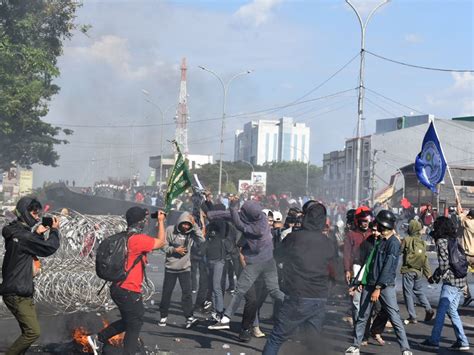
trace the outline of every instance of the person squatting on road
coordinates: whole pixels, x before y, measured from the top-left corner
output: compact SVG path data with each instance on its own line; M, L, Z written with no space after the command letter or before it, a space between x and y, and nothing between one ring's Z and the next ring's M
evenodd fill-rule
M374 257L373 266L367 276L367 285L362 291L360 307L359 313L354 326L354 338L353 345L346 350L346 354L360 354L359 349L365 333L366 325L371 314L373 305L379 298L383 310L386 312L394 328L397 339L403 355L412 355L403 324L400 315L396 297L395 280L401 244L395 234L395 227L396 217L391 211L383 210L376 215L377 230L381 233L382 238L377 247Z
M408 236L404 238L401 246L402 250L402 257L403 263L400 271L402 275L403 287L403 293L405 304L410 317L403 322L406 324L417 324L417 317L414 302L414 296L416 296L420 304L425 310L425 316L424 321L427 322L433 318L434 312L423 290L422 277L423 274L428 280L431 276L431 270L426 252L426 243L422 240L421 235L423 227L419 221L413 219L409 222L408 231Z
M144 307L142 296L142 287L145 274L145 266L147 262L147 254L153 250L162 248L165 243L165 231L164 227L165 219L165 214L159 210L157 218L158 236L155 238L142 233L147 223L148 210L140 207L132 207L126 211L127 231L127 253L125 269L126 273L125 279L121 281L112 283L110 287L110 294L112 299L117 306L120 312L121 319L112 323L97 334L88 335L88 341L92 348L95 355L100 354L102 350L103 345L106 344L108 339L125 331L123 354L129 355L137 352L139 344L139 334L143 325Z
M23 197L18 201L14 213L17 218L2 229L2 234L5 240L5 253L2 268L2 277L3 281L0 287L0 293L5 304L17 320L21 330L21 334L8 349L6 355L13 355L24 354L29 347L40 337L40 327L33 298L34 288L33 278L40 272L40 265L37 257L47 257L55 253L60 246L59 235L59 220L54 216L50 227L41 224L40 216L42 208L41 204L37 199L30 197Z
M243 243L242 252L245 263L237 281L236 290L228 307L227 307L221 320L209 326L209 330L230 329L230 319L240 304L245 295L252 286L259 276L263 277L267 290L276 303L283 301L284 295L279 289L276 265L273 255L273 242L271 232L265 215L260 204L255 201L246 201L238 212L239 200L234 198L230 200L230 218L237 229L242 232ZM229 218L229 211L208 211L208 217L211 221L214 218Z
M182 297L181 301L184 314L186 321L186 328L190 328L197 323L197 319L193 315L193 311L191 283L191 268L190 251L194 243L200 244L205 241L202 230L195 222L193 216L187 212L183 212L178 219L176 225L171 225L166 228L166 239L165 244L162 249L166 254L165 265L165 271L160 309L161 318L159 322L159 326L166 326L172 293L176 284L176 281L179 280L182 292Z
M310 200L303 216L302 229L291 233L282 241L282 247L278 249L279 257L283 265L283 278L282 282L285 299L274 322L273 329L264 347L263 354L268 355L277 354L281 346L297 327L303 326L317 336L321 333L323 325L328 294L328 264L335 256L328 251L333 250L331 240L323 233L326 223L326 208L321 204Z

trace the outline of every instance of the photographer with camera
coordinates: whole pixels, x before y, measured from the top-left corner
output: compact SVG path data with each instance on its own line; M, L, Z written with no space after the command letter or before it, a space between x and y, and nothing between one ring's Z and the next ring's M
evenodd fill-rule
M162 249L166 253L165 266L165 273L163 285L162 297L160 307L161 318L158 325L161 326L166 326L171 298L177 280L179 280L182 292L182 297L181 301L186 321L186 328L190 328L197 323L197 319L193 315L193 311L191 283L191 265L190 252L194 243L200 244L205 241L203 233L191 214L187 212L183 212L178 219L176 225L171 225L166 228L166 242ZM201 224L205 226L202 215L201 214Z
M434 324L430 337L421 343L421 347L433 350L438 350L442 331L446 314L450 317L456 340L450 348L450 350L459 351L465 351L469 350L469 343L464 331L461 319L458 313L458 308L463 289L466 285L467 263L462 247L458 244L456 236L456 229L451 219L443 216L437 218L433 225L433 230L430 234L435 241L437 252L439 266L428 280L431 283L442 281L442 287Z
M37 257L47 257L56 252L59 247L59 220L53 216L48 226L40 224L41 204L37 199L30 197L23 197L18 202L14 212L17 218L2 229L2 234L5 239L5 254L2 267L2 274L3 282L0 286L0 293L3 297L3 301L18 321L22 333L5 353L9 355L23 354L40 336L40 329L35 306L33 299L34 287L33 279L39 271L39 262ZM49 232L49 238L44 238L45 232Z

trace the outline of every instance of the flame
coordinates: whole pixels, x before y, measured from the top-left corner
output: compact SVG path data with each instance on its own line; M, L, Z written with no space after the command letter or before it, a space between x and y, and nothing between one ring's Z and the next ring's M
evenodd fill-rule
M82 351L87 353L91 353L92 349L89 343L88 342L87 337L89 333L84 327L78 327L73 330L73 334L72 335L73 339L77 344L82 345Z
M119 334L118 334L108 339L109 344L115 347L123 347L123 343L125 334L124 332ZM107 320L103 319L102 320L104 326L104 330L107 326L108 328L109 323Z

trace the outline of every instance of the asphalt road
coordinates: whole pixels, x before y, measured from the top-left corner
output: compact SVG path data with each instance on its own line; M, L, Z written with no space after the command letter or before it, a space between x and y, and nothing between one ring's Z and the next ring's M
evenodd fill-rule
M163 255L155 254L150 259L151 263L147 274L157 286L158 293L146 304L147 311L141 335L149 354L220 354L227 355L260 354L265 343L265 338L254 338L248 343L238 342L238 332L240 328L241 312L231 320L231 331L209 331L206 326L210 323L202 317L196 326L189 330L184 329L184 318L181 311L179 283L175 288L167 327L158 327L159 314L158 307L163 277ZM306 335L301 329L281 348L280 355L322 355L343 354L345 349L351 344L351 326L342 320L349 308L349 301L344 294L344 288L342 284L334 288L332 297L329 299L324 333L319 339ZM28 354L50 353L61 354L74 353L64 345L70 344L72 329L82 325L92 332L100 331L103 317L112 322L117 318L117 311L112 311L106 314L83 313L55 316L40 316L42 334L37 346L31 348ZM415 354L428 354L415 346L430 334L432 324L420 323L406 326L408 337ZM401 354L393 332L389 331L383 335L387 344L383 347L371 344L361 349L363 354ZM1 319L0 324L0 351L4 351L20 332L14 319ZM469 307L460 309L466 333L474 351L474 303ZM439 354L451 354L447 349L454 341L454 334L450 323L447 318ZM261 328L266 333L270 333L272 326L270 319L272 310L271 302L267 300L261 312ZM440 286L426 284L426 291L435 309ZM407 313L399 292L401 316L406 319ZM423 318L424 310L418 307L419 320ZM474 279L471 274L470 279L472 288ZM230 295L226 295L226 305L230 299ZM434 255L429 257L435 265Z

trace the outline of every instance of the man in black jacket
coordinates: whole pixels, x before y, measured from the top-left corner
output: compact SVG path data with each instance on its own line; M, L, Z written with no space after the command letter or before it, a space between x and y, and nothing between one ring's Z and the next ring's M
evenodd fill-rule
M283 241L278 256L283 264L283 275L282 290L285 294L285 298L270 336L263 351L263 355L272 355L277 354L281 346L296 328L303 325L317 333L321 332L323 324L328 293L328 263L334 256L332 252L334 249L330 240L323 232L326 222L326 208L321 204L314 201L305 212L301 229L288 235Z
M59 247L59 221L54 216L51 228L39 224L42 206L36 199L29 197L23 197L18 201L15 212L18 219L3 228L2 234L5 239L5 254L2 269L3 282L0 289L5 304L18 321L22 333L10 347L5 355L12 355L23 354L40 335L40 330L33 298L34 288L33 278L39 269L37 257L46 257L52 255ZM49 230L49 236L47 239L42 235Z

